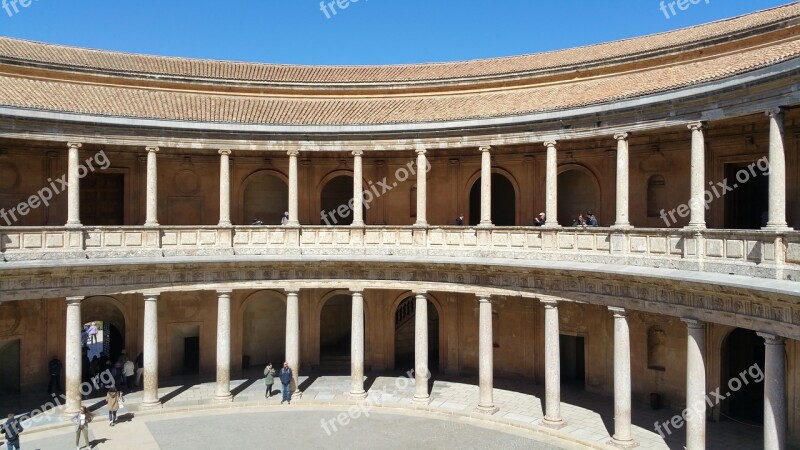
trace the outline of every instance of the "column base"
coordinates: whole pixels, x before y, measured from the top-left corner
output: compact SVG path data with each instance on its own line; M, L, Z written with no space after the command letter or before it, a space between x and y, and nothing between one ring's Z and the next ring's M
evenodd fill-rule
M231 393L230 392L226 394L215 394L214 399L212 399L216 402L221 402L219 403L226 402L231 402L233 401L233 397Z
M787 225L788 224L770 225L768 222L767 226L761 228L761 230L766 231L783 232L795 230Z
M228 221L224 221L226 222L220 222L218 223L218 227L232 227L232 222Z
M144 227L158 227L160 226L158 222L145 222L144 225Z
M545 417L546 418L543 418L541 425L551 429L559 429L563 428L567 426L567 423L562 419L552 420Z
M706 224L704 223L698 223L692 224L694 223L690 223L682 229L686 230L703 231L707 229Z
M475 410L477 412L481 414L492 415L498 412L499 408L493 405L488 406L478 405Z
M494 224L491 222L481 222L475 227L480 228L489 228L494 227Z
M619 440L613 437L607 444L617 448L628 449L638 447L640 444L632 439L628 440Z
M300 226L300 225L299 221L289 221L285 226L285 227L290 228L299 228Z
M69 228L73 229L76 228L81 228L82 226L83 225L79 222L68 222L65 224L65 228Z
M419 406L425 406L429 404L430 402L430 396L422 396L414 395L413 400L412 398L412 403Z
M145 402L143 401L140 405L140 409L143 410L150 410L162 408L162 403L158 400L151 402Z
M616 229L627 230L635 228L630 224L629 223L627 224L621 224L617 225L617 224L611 226L612 229Z
M429 226L430 225L426 222L421 222L423 223L417 222L412 225L412 228L428 228Z
M547 223L547 222L540 228L549 229L555 229L562 228L562 226L560 224L556 223Z
M367 392L362 390L363 391L359 391L353 392L352 390L349 394L349 398L352 400L363 400L367 398Z

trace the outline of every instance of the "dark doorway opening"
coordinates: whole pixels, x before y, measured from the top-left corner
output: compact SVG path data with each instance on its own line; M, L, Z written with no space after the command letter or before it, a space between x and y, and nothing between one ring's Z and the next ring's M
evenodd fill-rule
M352 310L352 298L348 295L336 295L328 300L322 308L320 319L320 370L335 372L348 373L350 369L351 358Z
M560 335L560 347L561 379L563 383L580 386L585 385L585 338L577 336Z
M20 394L21 374L20 376L21 360L21 341L18 339L7 341L0 341L0 397L6 395Z
M416 300L415 296L409 296L400 303L395 312L395 368L407 372L415 367L415 332L416 310ZM432 302L428 301L428 365L431 372L438 370L439 364L439 317L436 309Z
M342 175L334 178L327 182L323 188L321 194L321 202L320 225L351 225L353 221L353 215L352 210L348 207L353 197L353 176ZM362 216L366 222L366 208L364 205Z
M288 186L283 180L267 172L261 172L250 177L244 192L243 207L244 213L243 224L250 224L257 220L266 225L280 225L285 212L288 211Z
M83 225L104 226L124 225L124 174L89 173L80 183L80 220Z
M763 424L764 400L764 388L763 379L758 383L759 376L763 378L763 370L765 363L765 349L764 340L753 331L739 328L733 331L723 343L723 347L721 391L731 393L721 404L722 413L737 420L749 422L756 424Z
M600 200L600 193L596 183L592 176L580 170L572 169L559 174L557 179L558 207L557 211L559 224L563 226L571 226L573 222L577 219L579 214L586 216L589 211L593 212L596 216L599 222L608 222L607 218L601 217L602 211L599 210Z
M184 349L183 372L184 375L195 375L199 374L200 362L200 343L199 336L192 337L184 337Z
M768 205L768 176L763 174L760 170L754 167L752 172L748 169L747 164L725 164L724 169L728 187L733 189L724 195L724 229L759 229L766 225ZM725 189L717 187L721 195ZM741 175L737 181L737 174ZM753 176L754 172L758 176Z
M497 173L493 173L491 179L491 219L493 224L497 226L516 226L516 193L513 185L504 175ZM469 225L476 225L480 223L481 217L481 178L479 177L472 186L470 193L470 204Z

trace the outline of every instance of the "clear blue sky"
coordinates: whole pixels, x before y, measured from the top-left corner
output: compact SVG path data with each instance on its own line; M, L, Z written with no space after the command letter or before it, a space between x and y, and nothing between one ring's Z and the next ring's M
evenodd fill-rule
M18 2L32 0L5 0L12 15L0 8L0 35L68 45L139 53L216 59L299 64L378 64L447 61L523 54L566 48L660 32L708 22L788 3L784 0L707 0L703 0L685 10L675 9L676 15L660 10L660 0L359 0L343 9L321 11L319 0L244 0L240 1L178 0L35 0L25 8ZM10 5L17 1L17 12Z

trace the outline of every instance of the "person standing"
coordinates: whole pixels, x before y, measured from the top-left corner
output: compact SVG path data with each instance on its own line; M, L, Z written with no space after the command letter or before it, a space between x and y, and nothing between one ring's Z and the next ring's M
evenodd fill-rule
M140 352L136 358L136 373L135 384L138 389L141 385L141 381L144 371L143 356L143 352Z
M544 226L544 225L546 221L546 216L545 212L540 212L537 217L534 218L534 226Z
M88 333L88 342L89 344L93 344L97 343L97 338L98 330L97 326L95 322L91 322L91 325L89 326Z
M274 378L276 373L271 363L268 363L264 371L266 390L265 397L270 399L272 390L274 383Z
M284 215L281 220L281 224L282 226L286 226L288 224L289 218L289 213L287 210L284 214Z
M463 226L464 224L464 214L462 211L462 214L461 212L456 220L456 225L459 226Z
M586 226L593 227L598 227L598 222L594 214L590 211L587 214L586 222Z
M288 402L289 406L291 403L291 396L290 385L293 377L293 373L291 368L289 367L288 362L284 362L283 367L280 372L279 377L282 384L282 399L281 404Z
M48 389L48 393L52 393L61 392L60 379L62 364L60 360L54 355L50 361L48 365L50 377L49 382ZM55 385L56 391L52 390Z
M123 399L122 392L118 390L113 386L109 388L106 396L106 400L108 411L109 422L109 426L113 427L116 423L117 418L117 414L120 407L120 403Z
M7 450L20 450L20 435L23 431L23 428L19 420L15 418L15 414L11 413L7 415L7 419L0 431L6 436L7 446Z
M76 424L75 433L75 444L77 449L79 450L84 447L80 445L80 438L82 433L86 447L90 447L88 431L88 426L94 416L85 406L81 406L78 413L70 419Z
M133 391L133 385L135 373L135 365L130 359L126 358L122 369L125 382L127 388L129 392Z

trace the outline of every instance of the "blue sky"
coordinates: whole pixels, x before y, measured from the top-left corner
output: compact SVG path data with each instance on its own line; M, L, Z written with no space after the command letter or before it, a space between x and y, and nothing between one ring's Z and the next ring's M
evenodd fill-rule
M0 8L0 35L68 45L149 54L232 60L298 64L379 64L448 61L524 54L566 48L660 32L731 17L758 10L789 3L785 0L701 0L684 10L674 7L675 15L668 9L669 0L665 1L666 12L661 10L661 0L362 0L320 10L320 0L245 0L241 1L181 0L110 0L5 0L9 12ZM20 2L33 2L25 7Z

